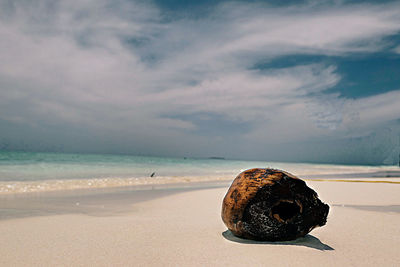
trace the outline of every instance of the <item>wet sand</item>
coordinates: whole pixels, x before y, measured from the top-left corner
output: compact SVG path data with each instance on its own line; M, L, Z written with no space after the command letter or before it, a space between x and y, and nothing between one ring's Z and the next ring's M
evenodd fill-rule
M192 187L177 186L130 189L94 191L76 191L0 197L0 217L0 266L189 266L307 266L395 266L400 264L400 256L398 242L400 235L400 184L355 183L316 181L307 181L307 184L318 192L322 200L330 205L331 209L326 226L316 229L304 238L293 241L273 243L249 241L234 237L226 228L220 218L221 201L227 190L227 184L203 184Z

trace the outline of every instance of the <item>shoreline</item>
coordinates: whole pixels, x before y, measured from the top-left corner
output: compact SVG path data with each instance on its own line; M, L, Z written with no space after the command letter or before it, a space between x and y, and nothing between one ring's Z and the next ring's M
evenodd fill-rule
M84 179L51 180L21 181L0 181L0 197L4 195L37 193L54 192L59 192L79 190L88 190L129 189L153 187L160 187L192 185L195 186L198 184L211 183L227 183L235 179L230 176L183 176L181 177L171 177L151 178L147 177L143 178L106 178Z
M117 190L154 187L183 186L190 187L199 184L217 184L215 183L230 184L234 179L235 175L204 175L202 176L163 176L154 178L150 177L124 178L119 178L115 177L107 178L81 179L49 180L19 181L0 181L0 197L7 195L30 194L52 192L59 192L81 190L98 190L102 189L106 190L119 189ZM352 182L361 182L392 183L397 184L400 180L400 170L398 171L391 171L389 176L387 172L346 173L338 174L300 175L298 177L306 181L321 181Z

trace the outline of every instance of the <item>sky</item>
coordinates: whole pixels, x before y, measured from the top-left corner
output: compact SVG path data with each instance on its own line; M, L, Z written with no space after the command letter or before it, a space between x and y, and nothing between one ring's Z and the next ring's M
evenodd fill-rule
M0 0L0 150L100 153L185 157L203 157L216 156L237 159L355 164L398 164L400 149L400 1L271 1L85 0L79 1L57 0Z

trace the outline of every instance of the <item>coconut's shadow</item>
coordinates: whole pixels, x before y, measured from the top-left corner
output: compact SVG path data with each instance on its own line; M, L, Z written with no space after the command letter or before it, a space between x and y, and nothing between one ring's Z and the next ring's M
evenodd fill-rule
M229 230L227 230L222 233L223 237L228 240L234 242L245 244L256 244L277 245L286 245L303 246L315 249L324 251L325 250L334 250L334 248L330 247L330 246L323 243L317 238L309 234L304 237L291 241L272 242L264 241L259 241L244 239L234 236L232 232Z

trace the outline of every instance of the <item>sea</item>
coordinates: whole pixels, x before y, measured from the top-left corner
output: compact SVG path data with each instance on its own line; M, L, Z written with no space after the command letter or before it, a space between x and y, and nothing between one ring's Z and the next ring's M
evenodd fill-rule
M399 177L399 166L368 166L298 163L259 161L233 160L218 158L190 158L156 157L124 155L96 154L50 153L20 152L0 151L0 194L8 194L30 192L39 192L76 189L107 188L145 185L176 184L182 183L186 184L206 182L231 181L242 171L252 168L272 168L284 170L302 178L319 178L382 177Z

